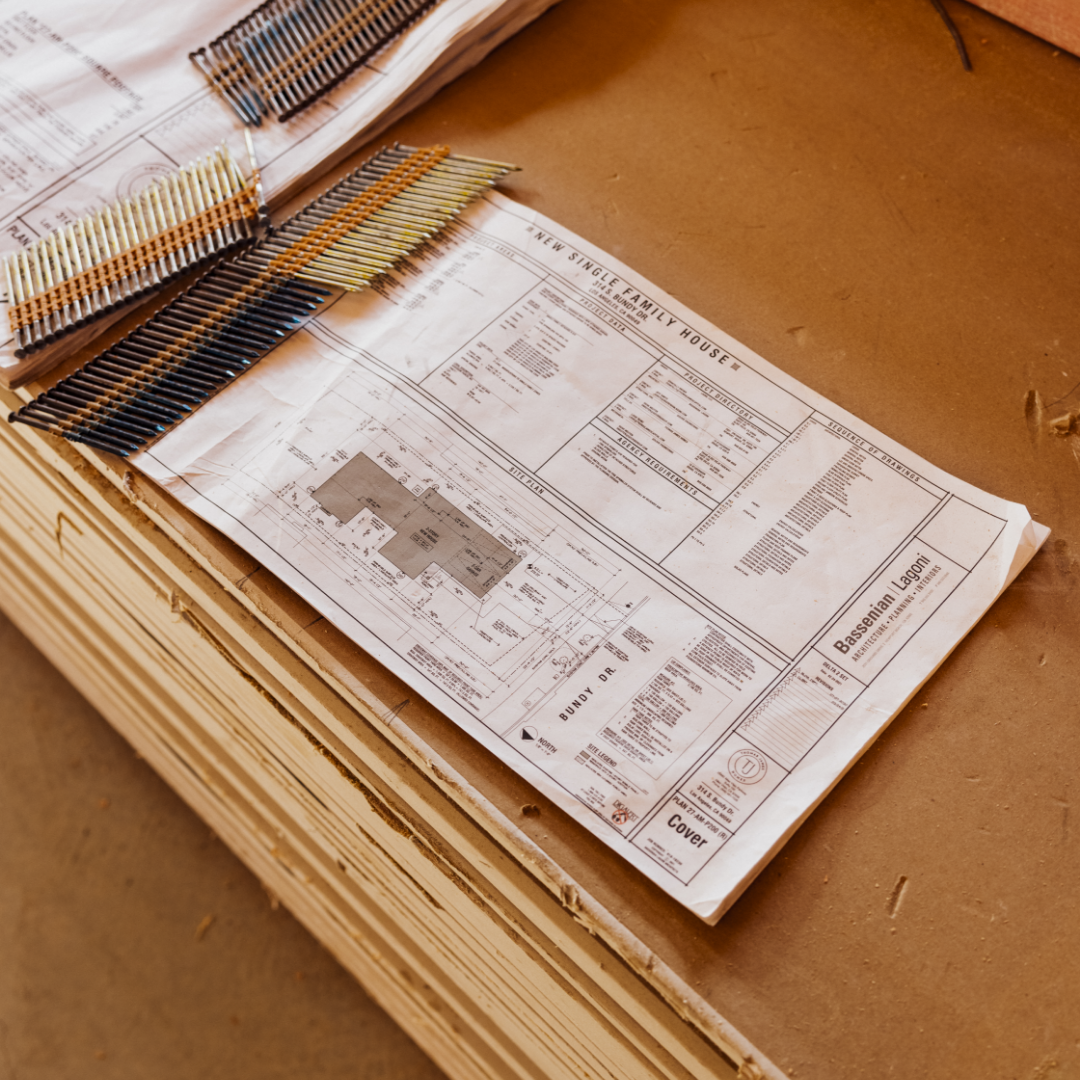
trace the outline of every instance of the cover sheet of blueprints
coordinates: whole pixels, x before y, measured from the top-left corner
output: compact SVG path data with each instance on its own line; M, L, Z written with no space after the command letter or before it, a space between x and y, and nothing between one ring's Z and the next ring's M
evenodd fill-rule
M608 255L536 213L494 193L372 291L342 296L248 373L133 462L280 577L330 620L673 896L707 920L716 919L991 604L1046 538L1022 506L997 499L941 471L778 370Z
M0 0L0 252L8 252L123 196L129 196L156 179L228 143L245 174L249 172L240 121L187 56L255 8L257 0L194 0L166 7L141 0L97 0L93 3L40 0L29 11L20 0ZM546 9L555 0L442 0L403 35L314 105L284 124L268 118L253 134L267 198L271 204L419 103ZM5 368L16 369L5 303L0 306L0 382Z

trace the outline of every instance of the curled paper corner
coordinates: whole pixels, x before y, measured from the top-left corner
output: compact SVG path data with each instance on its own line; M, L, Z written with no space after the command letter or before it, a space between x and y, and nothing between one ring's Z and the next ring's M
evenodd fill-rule
M1047 526L1035 521L1030 516L1022 531L1002 587L1006 588L1013 582L1020 572L1041 548L1051 533L1051 529Z

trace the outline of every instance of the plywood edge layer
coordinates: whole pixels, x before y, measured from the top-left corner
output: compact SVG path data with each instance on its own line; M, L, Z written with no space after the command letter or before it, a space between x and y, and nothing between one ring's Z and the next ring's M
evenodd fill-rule
M464 943L458 902L441 881L430 880L426 865L409 865L411 851L381 814L352 805L356 837L332 837L313 820L320 806L304 798L312 779L302 767L324 760L316 755L305 763L295 745L289 758L280 758L241 724L259 712L259 703L234 686L235 701L197 701L205 687L190 684L182 666L171 668L163 656L161 672L149 661L164 638L160 619L148 619L139 632L126 625L123 614L95 608L94 596L76 580L54 595L40 573L19 573L20 566L33 569L33 552L13 547L5 531L0 552L7 605L31 624L26 628L67 668L75 659L81 687L132 735L169 777L181 776L186 795L194 782L202 796L195 804L248 861L253 847L271 858L271 883L283 896L300 889L299 915L318 935L328 919L344 924L359 941L373 940L376 956L390 956L390 977L431 992L431 1001L411 1004L430 1020L449 1015L448 1028L459 1042L472 1034L471 1064L460 1076L527 1076L620 1075L626 1066L643 1075L668 1075L668 1070L641 1070L642 1061L605 1062L608 1047L594 1060L582 1061L577 1050L596 1041L571 1031L565 1049L557 1038L538 1039L534 1031L548 1019L540 1015L526 1037L498 1013L497 1002L477 1003L496 993L513 1005L514 998L483 955L485 940ZM458 976L474 968L485 972L492 985L486 989L458 985L448 973L456 967ZM204 671L214 668L213 654L196 655ZM532 983L542 982L543 970L530 969ZM86 529L87 521L72 517L70 527ZM431 1050L431 1035L412 1033ZM533 1013L543 1012L544 1003L533 1001ZM433 911L452 915L433 919Z

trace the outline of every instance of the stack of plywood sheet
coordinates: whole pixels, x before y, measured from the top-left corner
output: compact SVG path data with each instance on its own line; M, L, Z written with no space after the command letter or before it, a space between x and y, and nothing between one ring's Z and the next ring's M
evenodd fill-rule
M430 708L346 642L324 639L318 621L239 552L123 467L24 428L0 426L0 603L50 658L453 1078L644 1077L754 1076L746 1061L768 1065L714 1010L580 888L414 731L410 721Z

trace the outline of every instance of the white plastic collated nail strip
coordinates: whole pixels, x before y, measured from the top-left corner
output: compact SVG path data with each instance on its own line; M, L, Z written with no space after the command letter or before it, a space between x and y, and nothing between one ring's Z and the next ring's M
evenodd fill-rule
M263 214L257 169L247 182L224 144L207 157L158 180L143 189L57 229L4 259L10 322L15 341L15 355L22 358L98 319L155 291L179 275L208 260L255 240L255 224Z

